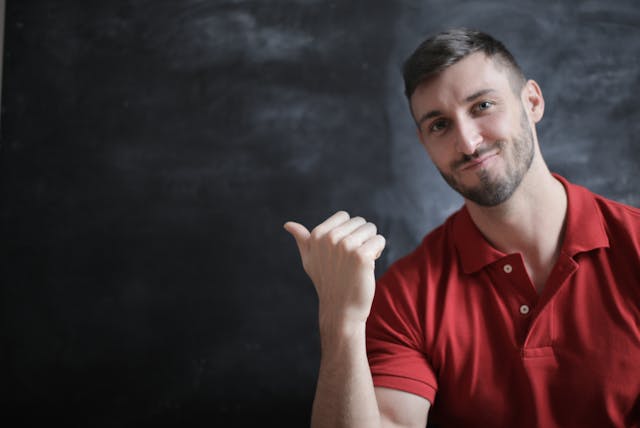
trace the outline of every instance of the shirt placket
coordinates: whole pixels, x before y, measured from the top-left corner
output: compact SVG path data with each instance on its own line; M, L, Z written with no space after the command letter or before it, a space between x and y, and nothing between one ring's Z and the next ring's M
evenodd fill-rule
M494 284L503 300L507 311L507 315L514 328L516 345L520 348L523 347L526 340L533 316L537 313L539 302L539 297L529 277L523 262L522 257L518 254L511 254L494 263L490 268L491 276L493 280Z

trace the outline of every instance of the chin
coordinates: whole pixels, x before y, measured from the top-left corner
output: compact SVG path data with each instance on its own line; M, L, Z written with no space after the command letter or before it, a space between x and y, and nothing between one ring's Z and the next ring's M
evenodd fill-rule
M484 207L493 207L501 204L507 201L515 191L518 186L520 181L510 177L506 174L500 177L496 177L485 168L475 174L475 182L471 185L466 184L452 175L441 173L441 174L450 187L458 193L465 199Z

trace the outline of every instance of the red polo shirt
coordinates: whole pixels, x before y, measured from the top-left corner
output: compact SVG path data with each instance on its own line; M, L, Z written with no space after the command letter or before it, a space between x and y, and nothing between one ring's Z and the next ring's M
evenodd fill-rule
M527 273L520 254L504 254L492 247L482 236L464 207L426 237L413 252L394 263L378 282L372 310L367 325L367 346L374 385L407 391L424 397L432 403L429 421L445 427L640 427L640 210L611 201L556 176L567 189L568 205L565 237L558 260L542 292L538 295Z

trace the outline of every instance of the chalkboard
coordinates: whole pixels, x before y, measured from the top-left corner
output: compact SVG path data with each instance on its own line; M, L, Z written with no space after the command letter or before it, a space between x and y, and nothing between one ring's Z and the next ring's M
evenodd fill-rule
M451 26L467 26L491 32L511 49L529 77L538 80L546 100L546 112L537 132L550 169L613 199L640 207L640 152L635 141L640 130L640 62L640 8L635 0L574 2L545 0L502 2L476 1L286 1L120 0L105 2L8 0L6 10L1 139L2 287L2 391L7 415L21 417L13 426L30 426L53 421L80 427L308 426L319 358L315 290L301 268L294 241L281 227L289 219L313 226L340 208L374 221L389 243L375 270L381 272L460 206L462 200L445 185L418 142L402 91L401 63L425 36Z

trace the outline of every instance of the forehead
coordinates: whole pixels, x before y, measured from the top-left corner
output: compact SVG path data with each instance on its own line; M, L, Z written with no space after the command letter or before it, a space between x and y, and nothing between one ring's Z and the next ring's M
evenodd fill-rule
M491 89L499 95L506 96L512 95L508 72L505 66L498 64L496 60L488 57L483 53L479 52L470 55L452 65L434 77L427 80L419 85L411 97L411 106L415 117L419 117L428 111L434 109L452 108L457 104L463 103L467 97L482 90Z

